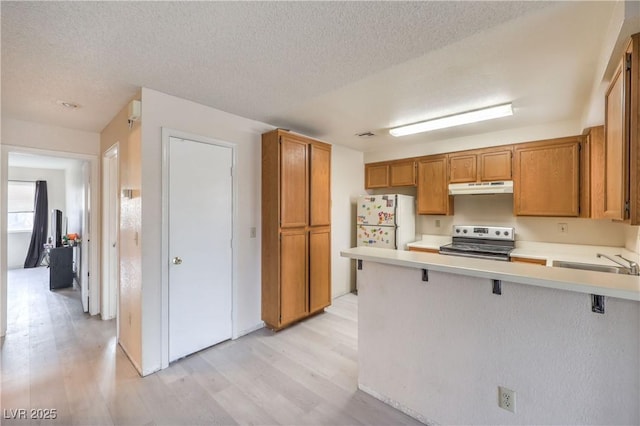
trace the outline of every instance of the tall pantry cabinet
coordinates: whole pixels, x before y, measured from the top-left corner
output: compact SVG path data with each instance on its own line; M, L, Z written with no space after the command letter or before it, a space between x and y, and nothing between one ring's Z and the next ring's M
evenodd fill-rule
M279 329L320 311L331 304L331 264L330 260L331 236L331 145L279 129L262 135L262 319L270 328Z

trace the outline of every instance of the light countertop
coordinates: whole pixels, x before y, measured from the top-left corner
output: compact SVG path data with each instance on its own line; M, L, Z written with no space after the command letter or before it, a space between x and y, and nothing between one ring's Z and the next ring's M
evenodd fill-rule
M619 254L640 264L640 257L638 254L621 247L552 243L521 241L516 241L516 247L511 253L512 257L542 260L546 260L547 266L551 266L553 262L557 260L584 263L599 264L611 266L617 266L606 258L597 258L596 254L601 253L613 256ZM431 249L438 249L443 245L451 243L451 236L433 235L424 234L420 240L407 244L408 247Z
M425 269L469 276L500 280L534 286L566 290L575 292L600 295L636 301L640 301L640 276L634 276L556 267L546 267L539 265L442 255L422 252L406 251L365 247L358 247L341 250L341 256L349 258L420 269ZM555 258L548 256L552 253L546 243L533 243L533 246L525 244L522 257L542 258L560 260L576 261L586 263L598 263L612 265L608 260L595 258L595 252L609 254L636 255L632 259L638 260L638 254L613 247L575 246L585 251L570 253L556 252L560 257ZM554 247L562 251L564 247ZM564 246L554 244L552 246Z

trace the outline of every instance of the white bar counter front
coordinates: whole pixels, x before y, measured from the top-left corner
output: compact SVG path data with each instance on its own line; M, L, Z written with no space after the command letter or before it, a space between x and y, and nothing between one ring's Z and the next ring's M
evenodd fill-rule
M359 247L341 251L342 256L360 260L362 269L358 270L359 388L427 424L640 424L640 277L425 253ZM515 391L515 412L506 411L498 406L498 386ZM605 296L604 313L592 313L592 294ZM500 280L500 294L494 294L494 280Z

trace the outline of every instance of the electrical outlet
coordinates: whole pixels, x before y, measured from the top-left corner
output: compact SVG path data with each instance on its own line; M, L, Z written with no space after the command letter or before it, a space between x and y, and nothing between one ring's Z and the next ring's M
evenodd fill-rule
M256 227L251 227L250 230L250 238L256 238Z
M568 224L566 223L558 223L558 231L561 233L567 233L568 231Z
M507 388L499 386L498 389L498 403L499 407L511 412L515 413L516 403L516 396L515 392Z
M435 227L438 228L441 226L441 221L438 219L436 219L435 222Z

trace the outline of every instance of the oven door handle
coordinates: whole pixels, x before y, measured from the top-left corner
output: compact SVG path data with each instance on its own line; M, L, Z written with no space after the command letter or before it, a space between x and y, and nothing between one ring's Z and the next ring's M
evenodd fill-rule
M484 259L503 261L509 261L509 256L504 257L492 256L488 255L460 253L455 253L443 251L439 251L439 253L445 255L449 255L463 257L477 258Z

